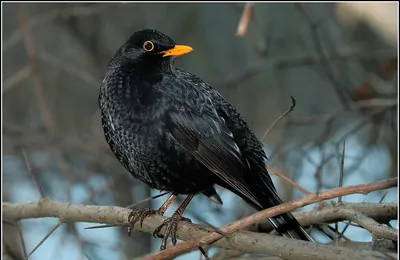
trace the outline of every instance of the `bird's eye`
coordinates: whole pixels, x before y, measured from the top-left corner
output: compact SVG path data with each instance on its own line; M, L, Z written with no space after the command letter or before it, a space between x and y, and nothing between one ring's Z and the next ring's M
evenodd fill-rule
M151 41L146 41L143 45L144 50L145 50L149 52L154 50L154 43Z

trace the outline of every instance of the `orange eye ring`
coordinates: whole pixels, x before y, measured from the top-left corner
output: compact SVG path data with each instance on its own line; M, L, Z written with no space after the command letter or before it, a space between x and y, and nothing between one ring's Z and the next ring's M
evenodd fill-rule
M154 50L154 43L151 41L146 41L145 43L144 41L143 48L144 50L149 52Z

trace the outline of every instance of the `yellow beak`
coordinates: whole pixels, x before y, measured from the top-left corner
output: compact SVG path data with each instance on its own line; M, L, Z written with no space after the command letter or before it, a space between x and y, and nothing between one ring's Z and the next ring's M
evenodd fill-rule
M175 45L175 47L171 49L166 51L161 52L159 52L163 54L163 57L170 56L181 56L186 54L192 51L194 49L189 46L181 45Z

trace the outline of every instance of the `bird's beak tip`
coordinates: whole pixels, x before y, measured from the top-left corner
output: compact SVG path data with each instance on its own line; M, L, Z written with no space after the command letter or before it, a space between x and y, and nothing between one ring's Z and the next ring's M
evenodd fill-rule
M161 52L163 55L163 57L171 56L175 56L176 57L184 55L194 50L193 49L193 48L189 46L183 45L175 45L174 48L170 49L166 51Z

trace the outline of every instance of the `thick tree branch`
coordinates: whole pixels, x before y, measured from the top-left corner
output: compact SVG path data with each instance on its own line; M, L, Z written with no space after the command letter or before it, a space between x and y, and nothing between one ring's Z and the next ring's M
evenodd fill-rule
M308 204L340 196L357 193L367 194L372 191L393 187L397 185L397 178L387 180L369 184L338 188L316 194L312 194L299 200L290 202L265 210L233 223L222 229L222 231L232 235L221 240L221 235L208 228L183 222L179 224L178 239L189 240L188 247L184 242L172 248L172 254L169 248L159 254L146 259L167 259L201 245L209 244L219 239L213 246L228 248L236 248L247 252L264 253L279 255L288 259L308 259L313 257L317 259L337 259L333 256L346 256L346 259L357 259L361 256L380 254L373 251L368 252L315 244L291 239L246 231L240 231L232 233L253 223L283 212L290 211ZM3 217L15 220L19 220L28 218L57 217L62 222L90 222L126 225L130 210L118 207L82 205L75 205L63 203L45 197L38 202L22 204L3 202ZM135 230L150 233L165 220L165 217L155 215L145 219L142 227L135 225Z
M389 188L397 186L397 178L392 178L386 180L368 184L337 188L309 195L301 199L285 203L256 213L250 216L230 224L220 229L223 232L230 234L238 230L265 219L311 204L325 200L341 196L352 194L367 194L373 191ZM214 232L205 236L182 243L178 244L173 248L162 251L147 259L168 259L196 247L212 243L222 238L220 234ZM284 247L283 250L276 249L269 253L276 255L283 256L288 259L309 259L310 257L314 257L314 259L327 259L325 258L318 258L325 253L321 252L316 253L318 245L301 241L295 243L305 243L304 246L307 247L307 252L312 253L305 258L301 258L301 254L296 254L293 258L293 252L299 252L290 250ZM351 253L343 259L352 259L356 256ZM242 249L242 248L239 244L239 248Z
M338 255L345 256L349 259L354 259L361 256L378 257L383 257L380 252L357 250L356 251L333 246L319 245L272 235L262 234L246 231L239 231L226 238L217 242L213 245L218 247L238 249L248 252L261 253L279 254L289 259L308 259L311 257L320 256L314 259L336 259ZM3 203L3 207L4 217L11 219L19 219L49 217L57 217L64 222L76 222L74 221L114 224L119 224L124 225L129 214L130 210L124 208L108 206L74 205L59 202L49 198L45 198L36 203L17 204L7 202ZM183 240L187 240L208 235L214 230L198 225L183 222L179 224L178 237ZM152 233L156 227L164 221L165 217L155 215L145 219L142 228L135 224L135 230L145 232Z
M360 213L380 223L387 223L390 221L398 218L398 205L395 203L387 203L382 204L378 203L346 203L348 202L331 206L327 206L322 208L318 210L306 211L301 211L293 212L293 214L296 218L301 224L301 225L306 227L314 224L323 223L333 223L346 220L349 220L342 210L352 210ZM255 226L261 225L263 231L272 230L274 229L267 220L263 222L254 226L248 230L253 231L259 229Z

